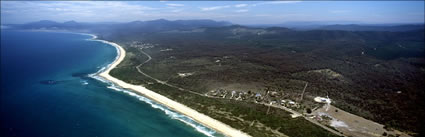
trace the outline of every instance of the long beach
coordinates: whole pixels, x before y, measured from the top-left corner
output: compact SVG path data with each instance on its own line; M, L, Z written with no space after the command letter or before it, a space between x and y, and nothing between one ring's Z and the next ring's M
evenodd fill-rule
M157 102L189 117L198 122L223 134L227 136L234 137L249 137L249 135L245 133L231 127L221 122L203 114L196 111L184 105L159 94L144 87L143 86L130 84L109 75L109 72L124 60L126 53L124 49L119 45L115 43L102 40L98 40L111 45L117 48L118 52L118 56L110 66L98 74L103 78L108 80L122 87L122 88L129 89L133 91L137 92ZM97 36L92 35L94 40Z

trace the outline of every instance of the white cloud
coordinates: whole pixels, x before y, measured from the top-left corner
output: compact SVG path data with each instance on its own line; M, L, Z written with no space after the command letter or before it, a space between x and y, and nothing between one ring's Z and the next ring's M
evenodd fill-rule
M269 4L284 4L297 3L302 2L300 1L274 1L272 2L266 2Z
M249 7L253 7L261 5L270 5L283 4L287 4L298 3L302 1L272 1L270 2L264 2L253 4L244 4L228 5L219 6L207 7L201 7L200 9L203 11L210 11L222 9L227 8L234 7L238 8ZM242 10L242 11L246 12L243 10Z
M185 5L183 4L179 4L170 3L166 4L167 6L176 7L181 7Z
M133 2L102 2L98 1L94 2L86 1L66 1L54 2L50 1L46 2L2 2L2 6L1 11L7 10L14 11L14 15L10 15L13 21L20 22L27 22L41 20L47 20L66 21L70 20L85 21L100 21L111 20L128 21L135 20L135 18L138 18L147 11L158 10L158 8L155 8L138 4L134 4ZM122 13L126 13L127 16L122 16Z
M238 4L234 6L237 8L239 8L248 6L248 4Z
M265 5L270 5L285 4L290 4L299 3L302 1L272 1L270 2L264 2L250 5L252 6Z
M205 7L199 8L203 11L210 11L222 9L226 8L230 8L232 6L226 5L224 6L219 6L209 7Z
M239 10L234 11L240 13L244 12L248 12L250 10L246 9L243 9Z

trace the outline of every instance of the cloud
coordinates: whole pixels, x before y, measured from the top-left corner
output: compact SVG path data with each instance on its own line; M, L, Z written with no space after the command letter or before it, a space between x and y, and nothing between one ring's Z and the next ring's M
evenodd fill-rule
M302 1L272 1L270 2L263 2L255 4L250 5L253 6L266 5L270 5L285 4L290 4L299 3Z
M199 8L203 11L210 11L222 9L226 8L230 8L232 6L228 5L224 5L226 6L219 6L209 7L205 7Z
M302 1L273 1L271 2L265 2L262 4L289 4L298 3Z
M167 6L176 7L181 7L185 5L183 4L179 4L170 3L166 4Z
M271 2L267 2L265 3L272 4L284 4L297 3L302 2L300 1L275 1Z
M289 4L298 3L302 1L272 1L270 2L264 2L253 4L244 4L228 5L219 6L207 7L201 7L200 9L203 11L210 11L222 9L233 7L239 8L248 7L253 7L261 5L268 5L285 4ZM243 9L242 11L244 11Z
M242 9L240 10L236 10L235 12L241 13L250 11L247 9Z
M234 5L225 5L221 6L205 7L204 7L199 8L203 11L210 11L222 9L234 7L239 8L247 7L251 5L248 4L238 4Z
M65 21L69 20L88 21L97 21L114 20L127 21L132 20L139 17L147 11L157 10L159 9L139 4L135 4L134 2L102 2L98 1L94 2L86 1L65 1L55 2L51 1L43 2L2 2L2 7L1 9L3 17L3 11L10 11L14 14L7 15L10 22L27 22L41 20L48 20ZM129 16L122 16L122 13L127 13L125 14Z
M237 8L239 8L248 6L248 4L238 4L234 6Z

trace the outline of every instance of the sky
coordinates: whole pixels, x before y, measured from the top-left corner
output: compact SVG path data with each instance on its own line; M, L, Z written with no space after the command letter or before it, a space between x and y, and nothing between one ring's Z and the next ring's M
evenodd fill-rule
M209 1L145 1L141 2L123 1L115 1L109 2L97 1L13 1L1 1L1 24L18 24L38 21L41 20L51 20L61 22L73 20L79 22L128 22L137 20L142 21L158 19L177 20L200 19L210 19L218 21L227 21L238 24L275 24L287 22L301 21L310 22L310 21L317 22L341 21L373 24L388 23L424 23L424 1L318 1L221 1L217 2Z

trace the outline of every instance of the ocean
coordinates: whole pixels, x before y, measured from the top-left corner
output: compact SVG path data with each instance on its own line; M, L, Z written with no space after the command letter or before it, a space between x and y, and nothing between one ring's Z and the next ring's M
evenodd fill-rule
M195 122L189 118L173 111L144 97L118 87L106 81L99 80L96 75L100 70L109 64L115 59L117 52L113 46L97 41L90 40L91 36L78 34L51 32L19 31L1 29L1 87L0 112L1 136L6 137L12 136L23 137L151 137L190 137L223 136Z

